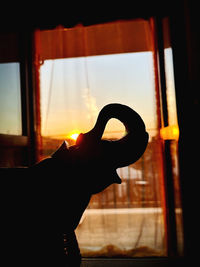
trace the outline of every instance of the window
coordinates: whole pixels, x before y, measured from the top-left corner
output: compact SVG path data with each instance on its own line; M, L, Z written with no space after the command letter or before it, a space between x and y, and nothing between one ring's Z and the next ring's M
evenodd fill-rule
M0 33L0 167L13 167L28 166L28 141L25 118L26 110L26 105L25 101L26 97L26 92L25 88L21 89L21 65L22 61L20 51L20 41L19 34L15 33Z
M20 83L20 78L19 63L0 63L0 122L1 120L0 128L0 132L1 134L5 134L22 135L21 114Z
M0 37L0 122L1 120L0 128L0 134L7 134L20 135L22 134L21 115L21 101L20 97L21 93L20 82L19 52L19 45L18 38L17 34L1 34Z
M39 140L39 157L43 158L50 155L66 139L70 145L74 144L76 135L81 132L86 132L93 127L100 109L108 103L117 102L125 104L136 110L143 118L150 136L149 143L144 155L135 163L127 167L119 169L118 172L123 181L121 185L112 185L101 193L93 196L88 208L85 212L76 231L82 254L87 257L120 257L157 256L165 256L169 254L166 203L165 178L165 156L163 150L163 141L166 130L162 130L162 115L158 73L156 44L154 36L155 30L153 20L136 19L138 20L120 21L84 27L79 25L71 29L59 28L52 30L35 31L36 67L39 79L37 79L38 95L40 103L39 125L41 130ZM124 134L124 130L121 124L115 120L111 120L107 126L103 138L116 140ZM169 75L172 68L170 54L166 49L166 63L169 70L167 79L168 85L174 80ZM168 100L172 114L176 114L174 102L175 97L172 93ZM177 162L177 149L172 146L174 161ZM175 174L178 167L175 162L174 169ZM177 224L181 221L181 216L178 215ZM181 205L177 214L181 214ZM178 182L175 188L179 189Z

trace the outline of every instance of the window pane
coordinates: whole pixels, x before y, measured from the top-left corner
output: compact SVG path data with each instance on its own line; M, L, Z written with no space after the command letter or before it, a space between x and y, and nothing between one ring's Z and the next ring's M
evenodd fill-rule
M125 104L133 108L141 115L145 122L148 129L151 129L155 133L157 120L156 119L153 72L152 53L147 52L141 53L131 53L123 54L75 58L69 59L47 60L41 67L41 99L42 135L47 136L56 136L66 134L74 129L80 132L85 132L92 128L100 110L105 104L116 102ZM114 128L113 131L118 131L118 128ZM145 109L143 106L146 99Z
M0 133L3 134L7 134L20 135L22 134L21 115L21 110L20 87L20 76L19 63L1 63L0 66Z
M103 192L93 196L89 206L84 215L81 223L76 232L83 256L115 256L119 254L129 256L140 256L165 255L165 230L162 203L161 185L162 175L162 157L161 146L158 136L153 67L153 57L151 52L142 52L138 53L131 53L75 58L68 59L46 60L41 67L41 109L43 144L43 152L46 156L52 153L65 138L70 144L74 144L71 134L89 131L93 127L99 112L104 105L115 102L126 104L136 110L143 118L150 136L149 145L143 157L136 163L118 170L119 174L123 181L121 185L112 185ZM104 138L119 139L124 133L124 128L122 124L111 120L104 134Z

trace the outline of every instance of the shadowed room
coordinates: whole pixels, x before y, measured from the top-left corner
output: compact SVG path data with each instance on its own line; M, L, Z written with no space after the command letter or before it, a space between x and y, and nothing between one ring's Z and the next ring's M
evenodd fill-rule
M161 1L142 1L134 6L118 5L113 9L107 8L102 3L101 8L85 6L77 12L77 7L49 7L49 11L40 9L33 3L27 8L6 9L0 20L0 157L2 227L1 225L2 262L6 260L8 266L19 263L23 266L35 265L39 262L45 266L52 264L56 266L165 266L183 266L194 261L198 255L196 243L198 228L196 209L198 162L198 157L194 153L198 143L199 81L200 46L198 20L197 3L187 0L179 1Z

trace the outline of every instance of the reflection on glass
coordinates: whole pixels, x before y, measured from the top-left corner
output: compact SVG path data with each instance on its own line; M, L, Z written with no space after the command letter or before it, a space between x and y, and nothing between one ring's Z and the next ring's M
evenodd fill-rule
M0 133L3 134L7 134L20 135L22 134L21 115L20 82L20 80L19 63L2 63L4 64L0 64Z

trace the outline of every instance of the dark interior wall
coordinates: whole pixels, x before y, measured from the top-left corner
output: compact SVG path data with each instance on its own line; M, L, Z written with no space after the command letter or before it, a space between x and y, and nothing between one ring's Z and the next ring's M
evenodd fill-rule
M185 254L196 258L198 254L198 249L196 245L197 238L199 231L199 225L196 212L198 207L198 194L199 158L198 154L199 140L199 97L200 85L199 81L200 73L200 45L199 14L199 10L197 1L183 1L182 5L178 6L171 17L171 32L173 52L176 94L178 118L180 131L179 148L180 178L182 194L185 237Z
M22 30L38 28L43 29L50 29L62 24L65 27L72 27L78 24L88 25L123 19L142 18L146 18L157 15L162 16L166 15L173 11L173 8L175 4L179 3L179 1L172 1L170 0L165 2L156 0L149 1L145 0L139 1L132 1L123 3L118 1L114 1L109 3L100 2L96 3L95 1L89 4L86 2L79 2L67 1L62 3L56 3L54 2L42 5L34 1L29 1L27 5L26 4L13 3L12 6L5 4L7 3L2 4L0 22L1 30L5 31Z

